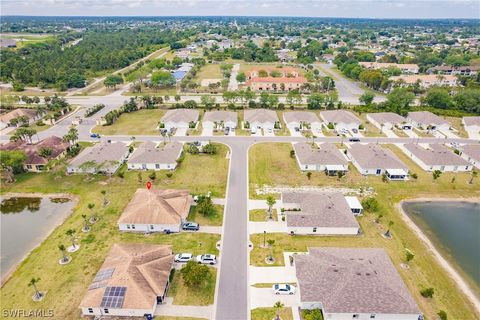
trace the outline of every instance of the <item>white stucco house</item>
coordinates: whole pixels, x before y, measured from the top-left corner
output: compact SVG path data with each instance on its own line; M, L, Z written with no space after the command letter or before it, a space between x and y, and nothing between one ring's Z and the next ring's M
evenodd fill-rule
M338 192L334 193L310 192L287 192L282 194L281 199L286 218L287 231L291 234L334 235L357 235L359 230L359 225L355 218L354 214L343 194Z
M322 125L321 121L315 113L310 111L289 111L283 113L283 119L287 127L290 131L298 129L299 130L310 130L313 132L317 131L321 131Z
M129 170L174 170L177 166L177 160L181 155L183 151L183 144L178 142L158 143L149 141L144 143L143 143L137 148L133 152L128 159L127 164Z
M415 112L409 112L406 118L407 122L411 124L413 127L421 129L428 130L448 131L451 125L444 119L428 111L417 111Z
M347 156L351 159L352 163L362 175L381 175L385 174L387 178L393 181L404 180L408 179L409 169L391 150L383 148L380 145L372 143L367 144L353 143L347 150Z
M230 111L206 111L203 117L202 126L204 129L208 128L209 130L220 129L225 129L227 128L231 130L237 128L238 122L238 116L236 112Z
M275 124L279 122L279 120L276 112L271 110L263 109L255 109L251 110L244 110L244 128L247 123L251 131L259 129L267 130L271 129L272 131L275 127Z
M401 147L402 151L418 164L424 171L432 171L439 170L443 172L467 172L472 170L473 165L455 153L450 149L443 145L439 144L422 145L410 143L409 144L405 144Z
M395 113L391 112L381 112L377 113L367 113L366 117L368 121L378 128L382 130L383 129L391 130L396 127L400 129L411 129L411 125L407 124L405 118Z
M195 126L198 121L199 117L199 111L195 109L172 109L167 111L161 119L161 126L168 131L175 129L182 129L187 130L192 122Z
M187 190L149 189L137 189L137 190L129 203L123 212L117 223L120 231L139 232L145 233L160 232L180 232L181 226L186 220L189 213L192 202L192 197Z
M354 129L358 129L361 124L361 120L352 113L348 111L344 110L329 110L325 111L321 111L320 116L323 121L324 126L326 127L330 124L332 124L337 132L344 130L351 131Z
M297 254L293 256L298 294L300 302L300 309L306 310L321 309L324 319L337 320L369 320L373 319L386 320L423 320L423 315L394 266L385 250L381 248L331 248L308 248L308 254Z
M326 143L312 146L312 143L303 142L293 143L296 159L301 171L325 171L327 175L335 175L340 171L344 173L348 172L348 161L339 149L334 144Z
M79 306L84 317L137 317L142 318L148 315L153 317L156 309L157 305L164 303L170 284L169 279L174 260L174 255L172 251L172 246L152 244L113 244L105 260L88 289Z
M94 174L99 173L110 174L114 174L123 163L125 162L129 155L129 146L122 142L101 142L85 149L70 162L67 167L67 173L71 174L74 173L90 173Z

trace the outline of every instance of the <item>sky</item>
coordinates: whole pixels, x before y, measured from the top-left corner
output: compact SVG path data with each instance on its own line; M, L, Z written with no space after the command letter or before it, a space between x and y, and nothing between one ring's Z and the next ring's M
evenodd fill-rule
M317 17L380 18L480 18L480 0L0 0L0 9L1 15L62 16L294 16Z

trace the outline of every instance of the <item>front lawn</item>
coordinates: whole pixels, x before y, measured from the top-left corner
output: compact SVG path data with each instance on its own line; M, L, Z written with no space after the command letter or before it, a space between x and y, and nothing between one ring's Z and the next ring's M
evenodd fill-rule
M200 226L220 226L223 224L223 220L224 206L220 205L214 205L215 210L215 214L214 214L210 216L205 216L197 212L197 206L192 206L189 214L187 218L188 221L192 221L200 224Z
M475 308L456 286L454 282L419 239L405 223L395 207L402 199L439 197L444 198L480 198L480 180L476 180L473 184L469 184L471 173L443 173L435 182L431 173L422 170L395 145L382 145L382 147L390 149L410 168L410 172L418 174L418 178L403 182L382 182L381 177L363 177L351 165L349 173L341 179L326 176L322 173L313 173L310 180L299 169L294 158L290 157L291 144L262 143L251 147L249 157L249 171L251 197L265 197L255 194L255 187L259 188L263 185L274 186L289 186L294 187L307 186L353 188L358 190L360 199L368 190L378 201L380 205L378 212L368 213L358 218L363 235L351 237L347 236L342 237L336 236L329 237L280 234L267 234L267 239L275 240L273 251L276 266L283 264L282 252L287 251L306 251L308 247L380 247L385 249L414 297L427 318L436 319L438 310L445 310L451 319L474 319ZM250 236L253 246L250 257L252 265L265 266L265 257L271 254L272 249L262 249L263 235L258 234ZM407 270L400 267L400 263L405 263L405 248L414 252L415 257L409 264L411 269ZM433 286L435 292L434 299L426 299L420 296L420 289ZM387 230L390 220L393 224L390 228L393 236L390 241L381 236ZM373 222L381 215L379 223Z
M148 174L142 171L142 182L138 178L138 171L125 172L124 179L117 176L108 177L100 175L65 175L65 167L59 167L50 172L38 174L27 173L16 176L17 182L13 184L2 184L2 193L13 192L68 193L79 197L79 201L70 217L36 248L26 258L0 290L3 309L52 309L57 319L78 319L80 315L79 304L92 280L103 262L113 243L151 243L173 245L173 252L191 252L195 254L207 253L218 254L216 244L220 239L220 235L199 233L159 234L146 235L134 233L120 233L116 222L137 188L144 188ZM153 184L153 188L187 188L193 193L206 193L211 190L213 196L224 197L226 184L228 162L225 158L226 146L219 145L218 154L213 156L187 154L184 161L169 179L166 172L157 172L157 177ZM69 244L69 239L65 233L70 228L77 230L78 242L82 247L78 252L71 254L73 261L65 266L60 266L57 262L61 255L58 244ZM94 203L99 220L89 233L81 233L83 213L89 214L88 203ZM42 302L33 302L31 298L33 291L27 284L33 276L41 279L38 284L39 290L49 291ZM107 190L106 197L110 204L106 207L102 207L103 197L100 190Z
M167 295L173 297L173 305L184 305L203 306L210 305L214 303L214 298L216 279L217 270L213 267L209 267L210 276L206 284L198 288L188 288L184 283L180 270L176 270L169 291Z
M251 311L251 320L270 320L275 319L277 311L275 308L271 307L272 308L268 308L264 307L266 308L256 308L252 310ZM284 308L286 307L279 309L279 314L281 319L284 320L293 320L293 316L292 309L290 308Z
M114 124L107 126L99 125L93 128L92 132L101 134L102 135L158 135L161 139L159 132L158 125L162 116L163 116L166 110L154 109L144 109L133 112L122 114Z
M266 209L255 209L249 211L249 221L256 222L263 222L267 221L268 214L268 210ZM277 221L278 220L277 211L276 209L272 209L272 213L273 221Z

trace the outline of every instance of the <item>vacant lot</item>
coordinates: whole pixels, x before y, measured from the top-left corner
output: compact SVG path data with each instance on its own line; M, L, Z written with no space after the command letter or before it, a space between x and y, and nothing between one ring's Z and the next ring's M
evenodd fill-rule
M119 232L116 222L137 188L144 188L148 173L142 172L142 181L139 181L138 172L125 172L124 178L86 175L65 176L65 167L59 167L52 172L40 174L24 174L17 176L17 182L10 185L2 184L2 192L17 192L66 193L78 196L79 201L71 216L34 250L29 255L13 274L11 279L1 288L2 309L54 309L56 319L79 319L78 306L89 285L102 263L112 244L120 242L129 243L151 243L172 245L174 252L186 251L195 254L209 253L218 254L216 244L220 239L219 235L197 233L161 234L152 234L147 237L142 234ZM169 179L164 172L157 172L157 177L153 184L153 188L186 188L195 193L206 193L211 190L213 196L224 197L227 173L226 146L219 146L219 153L214 156L194 156L187 154L184 161ZM79 251L72 254L73 260L69 265L60 266L57 262L61 255L58 249L59 244L68 244L70 240L65 233L70 228L77 230L78 242L82 247ZM82 225L82 214L88 213L88 203L94 203L99 220L88 234L80 232ZM32 290L27 284L32 277L40 277L39 290L48 291L44 301L36 303L31 300ZM110 202L107 207L102 207L103 197L100 190L107 190L106 197Z
M422 310L428 318L434 319L438 310L445 310L452 319L474 319L474 308L464 295L460 293L458 289L452 290L455 284L448 275L432 256L424 245L405 223L394 206L402 199L422 197L466 197L480 197L479 181L469 185L470 173L444 173L437 181L433 181L432 174L422 170L394 145L383 145L383 147L392 149L419 178L404 182L382 182L381 177L364 177L351 167L347 176L341 179L326 176L322 173L314 173L310 180L299 170L295 161L290 155L291 146L287 144L264 143L253 146L250 151L249 163L251 195L255 197L254 188L259 185L281 186L330 186L354 188L364 191L371 188L380 204L379 210L374 213L367 213L358 219L363 233L360 237L291 236L286 234L270 234L266 237L275 241L273 252L277 264L283 264L282 251L306 251L308 247L323 246L356 247L380 247L385 248ZM252 235L251 239L254 245L251 255L251 263L257 265L265 265L265 257L270 254L271 249L263 249L259 246L263 241L263 235ZM415 258L411 261L409 270L400 269L400 264L405 262L405 251L406 247L415 253ZM419 291L426 287L433 287L435 291L434 299L426 299L420 296ZM387 240L381 236L387 230L390 220L393 224L390 228L393 234L393 240ZM380 223L373 222L380 217ZM270 162L270 169L266 168Z
M206 64L206 65L202 67L195 77L195 81L200 84L201 80L206 79L223 79L223 74L220 67L220 64Z
M159 135L158 125L162 116L164 115L165 111L157 109L145 109L134 112L122 114L118 120L114 124L107 126L97 126L91 131L97 133L104 135Z

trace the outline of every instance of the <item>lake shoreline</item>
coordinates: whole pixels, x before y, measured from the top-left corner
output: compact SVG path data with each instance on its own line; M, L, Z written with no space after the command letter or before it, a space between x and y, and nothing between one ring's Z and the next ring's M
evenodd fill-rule
M478 203L480 202L480 198L439 198L429 197L427 198L413 198L401 201L395 205L395 206L400 213L402 218L407 225L420 239L426 246L428 250L432 252L437 261L450 276L454 280L456 284L472 303L476 309L480 312L480 301L471 287L454 267L439 251L432 241L408 215L403 208L403 203L414 202L459 202Z
M78 196L70 194L64 193L52 193L48 194L36 193L6 193L4 194L0 194L0 198L3 202L3 200L12 198L16 197L27 198L50 198L48 199L57 198L64 198L69 200L73 202L73 206L69 213L61 220L43 235L42 236L44 240L40 242L34 247L23 255L23 257L16 264L9 268L9 269L1 279L0 282L0 289L4 286L12 276L13 274L18 268L32 252L36 249L59 227L69 218L74 211L80 200Z

